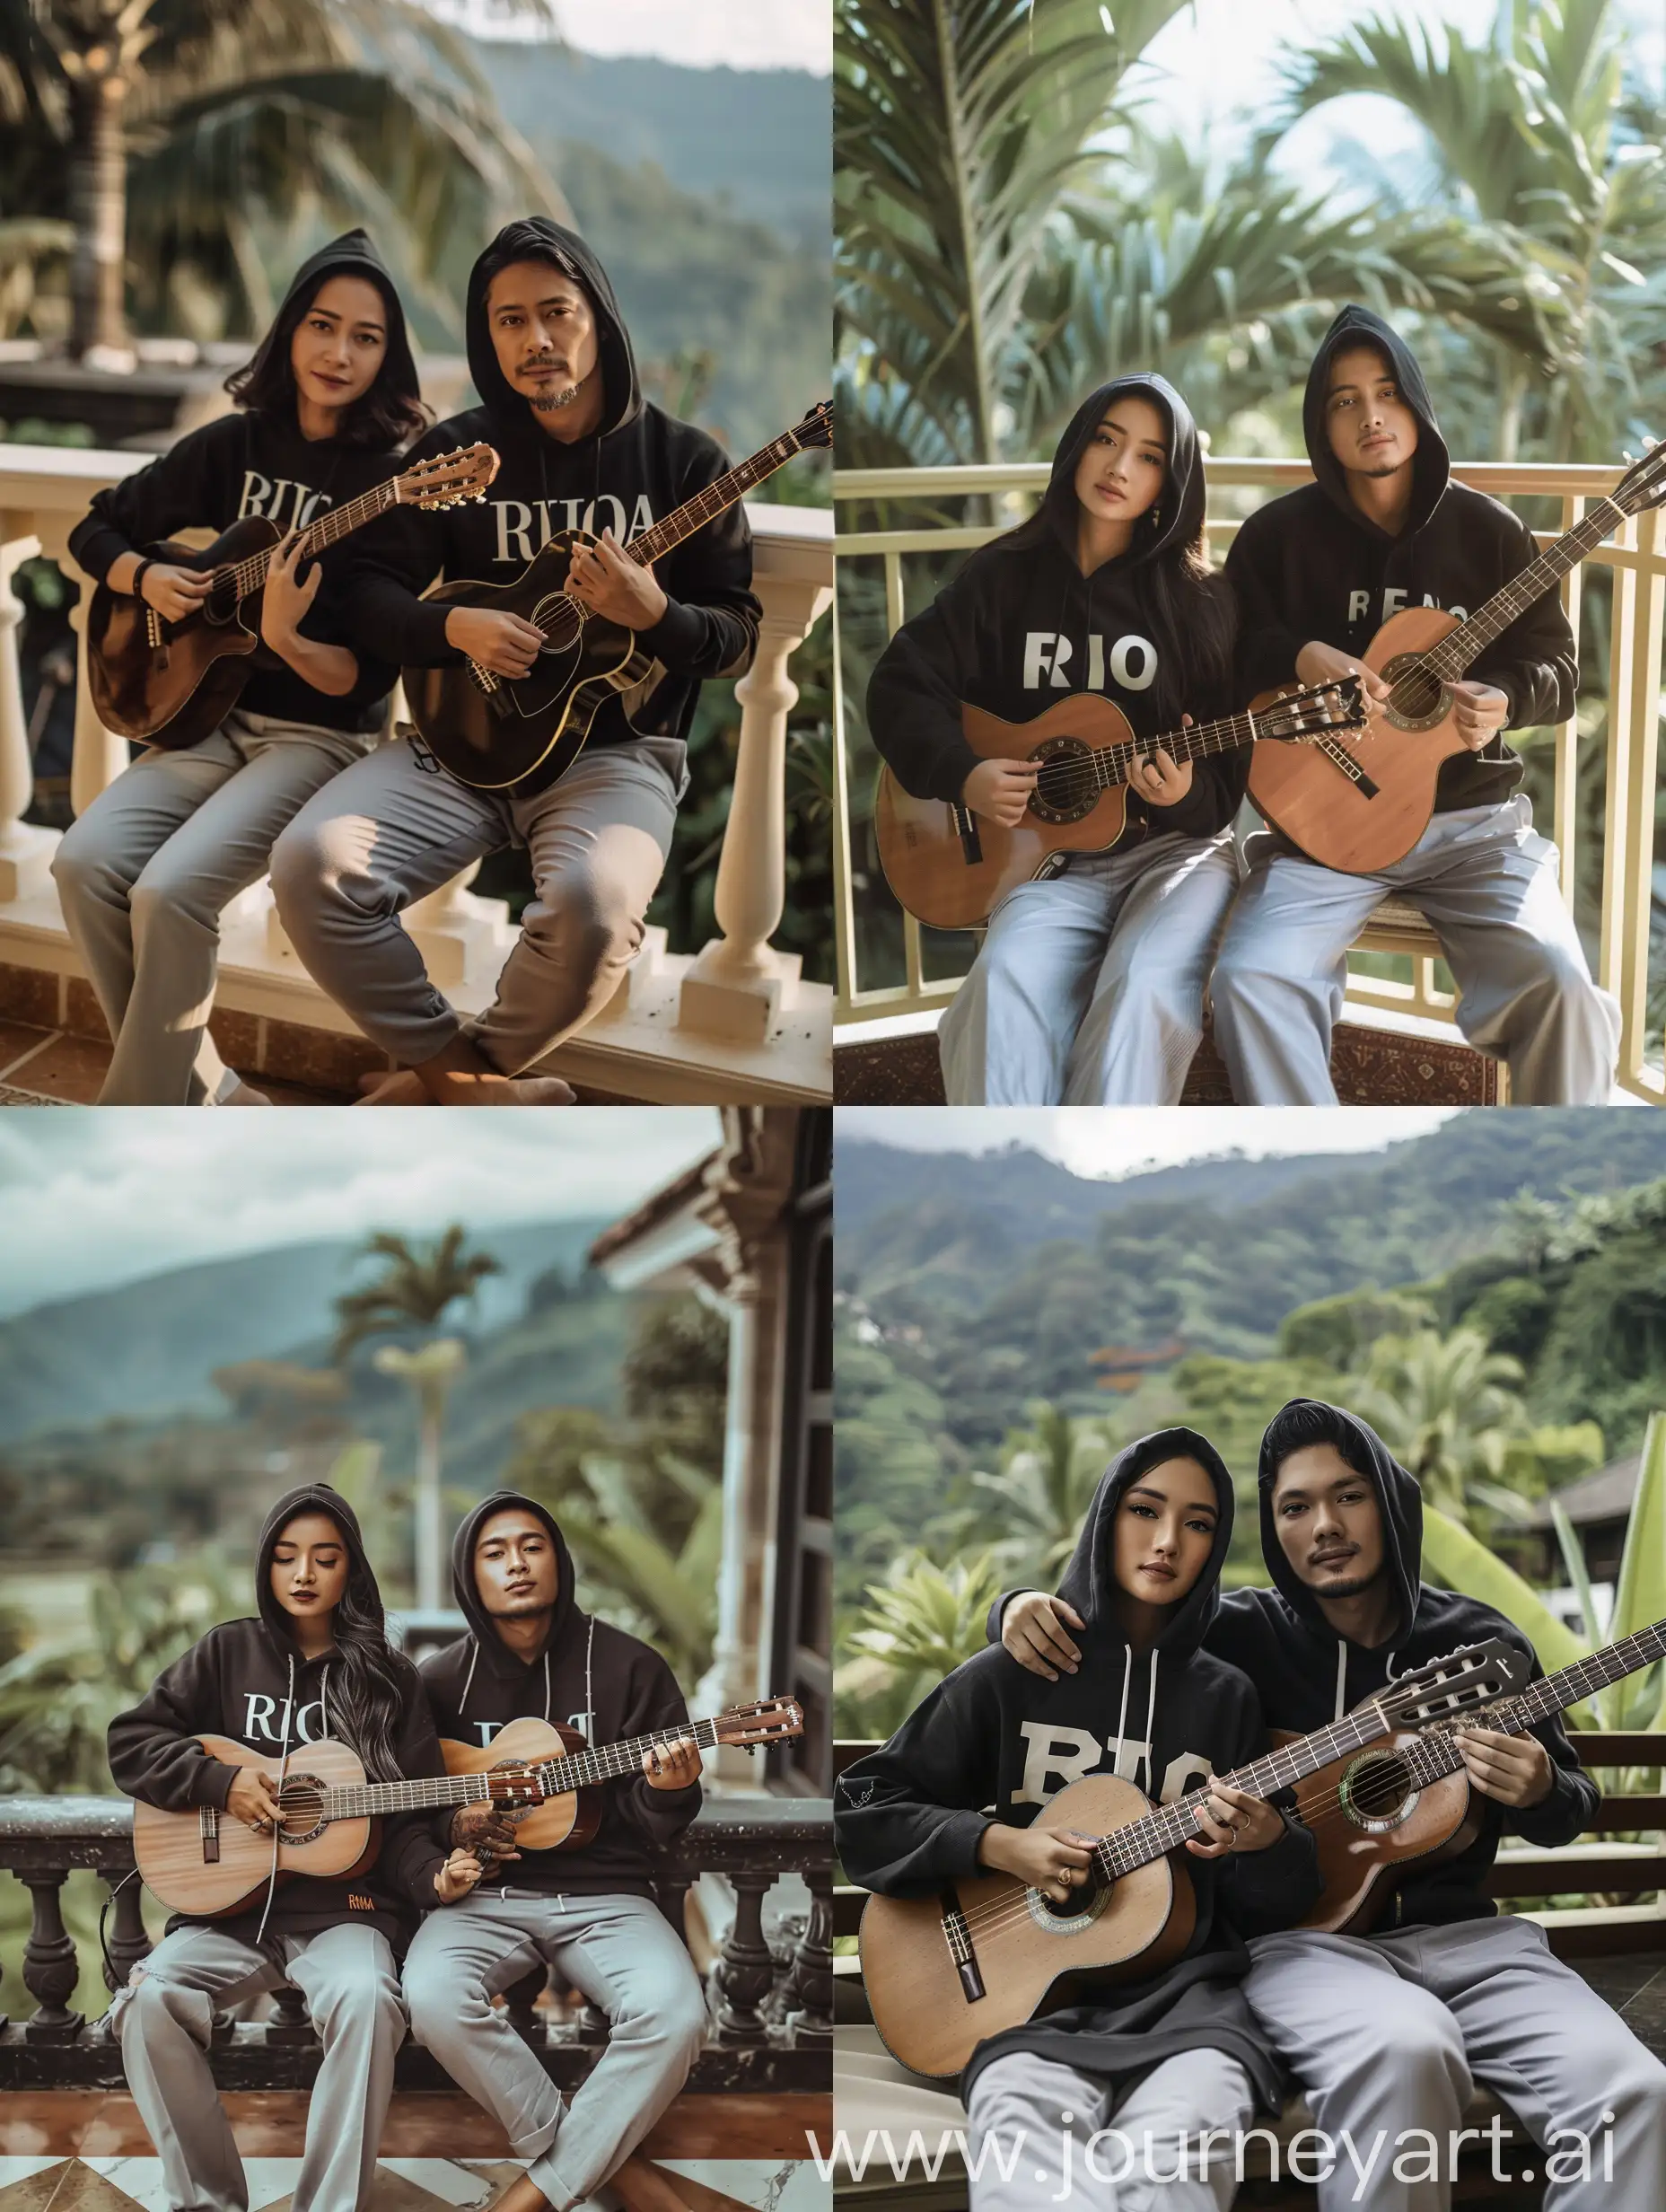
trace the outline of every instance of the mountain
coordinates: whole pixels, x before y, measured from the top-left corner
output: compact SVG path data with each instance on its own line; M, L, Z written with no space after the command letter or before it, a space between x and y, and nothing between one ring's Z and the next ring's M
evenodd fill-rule
M139 1422L194 1411L223 1415L226 1405L211 1381L215 1369L247 1359L321 1358L333 1328L332 1299L353 1279L360 1240L341 1239L292 1245L174 1268L138 1282L45 1304L0 1321L0 1443L17 1441L39 1430L92 1426L115 1417ZM470 1244L498 1258L504 1272L483 1284L469 1329L497 1328L522 1311L530 1284L553 1266L576 1275L590 1243L607 1224L606 1216L589 1222L557 1221L489 1229L472 1236Z

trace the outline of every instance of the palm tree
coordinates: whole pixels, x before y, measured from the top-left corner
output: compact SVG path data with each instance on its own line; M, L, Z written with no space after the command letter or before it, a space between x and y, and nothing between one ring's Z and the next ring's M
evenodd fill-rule
M992 1555L1015 1571L1051 1581L1074 1548L1112 1446L1101 1424L1072 1418L1047 1400L1035 1400L1027 1408L1031 1426L1010 1437L999 1473L974 1472L969 1479L988 1499L987 1506L973 1514L981 1529L993 1536Z
M454 1224L425 1250L392 1233L378 1232L366 1240L363 1256L378 1256L387 1263L376 1279L338 1296L334 1303L338 1322L331 1355L340 1365L359 1344L374 1334L433 1330L453 1306L472 1300L482 1279L502 1271L500 1262L487 1253L466 1253L463 1227ZM442 1603L443 1532L442 1528L441 1437L446 1396L466 1362L466 1347L454 1338L436 1338L415 1349L386 1346L376 1355L376 1367L409 1382L416 1397L418 1415L418 1454L415 1523L416 1604L432 1609Z
M441 276L512 198L556 213L563 204L518 136L505 126L463 40L413 0L267 0L256 10L237 0L0 0L0 119L7 126L0 177L9 214L73 222L71 352L120 358L129 350L125 296L131 266L135 302L145 320L248 329L274 310L260 253L274 229L304 217L370 222L399 241L403 275L453 324ZM518 12L549 22L548 0L513 0ZM40 254L62 250L43 237Z

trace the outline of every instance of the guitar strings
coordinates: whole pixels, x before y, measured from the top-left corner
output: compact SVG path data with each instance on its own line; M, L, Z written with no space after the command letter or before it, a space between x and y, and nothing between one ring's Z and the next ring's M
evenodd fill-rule
M1258 733L1273 742L1313 742L1328 734L1346 734L1358 726L1346 722L1319 724L1310 731L1303 727L1304 715L1294 714L1286 701L1283 712L1272 707L1258 715L1232 716L1145 740L1131 739L1088 748L1086 754L1041 761L1037 790L1048 805L1072 805L1086 795L1127 787L1132 769L1158 748L1179 742L1188 759L1247 747L1253 741L1248 724L1253 722ZM1118 772L1101 777L1098 763L1110 760Z

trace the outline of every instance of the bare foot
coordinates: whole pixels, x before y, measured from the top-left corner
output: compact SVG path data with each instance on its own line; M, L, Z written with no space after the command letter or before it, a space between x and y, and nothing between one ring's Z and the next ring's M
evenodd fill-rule
M232 1090L216 1102L224 1106L270 1106L272 1102L269 1096L240 1077Z
M550 2212L550 2202L531 2182L529 2177L523 2174L512 2182L489 2208L489 2212Z
M355 1102L360 1106L426 1106L434 1102L420 1079L411 1070L393 1070L368 1074L359 1078L359 1086L363 1095Z
M523 1076L510 1078L499 1075L457 1070L432 1071L428 1083L428 1093L435 1103L450 1106L515 1106L554 1107L572 1104L576 1097L572 1086L558 1077Z

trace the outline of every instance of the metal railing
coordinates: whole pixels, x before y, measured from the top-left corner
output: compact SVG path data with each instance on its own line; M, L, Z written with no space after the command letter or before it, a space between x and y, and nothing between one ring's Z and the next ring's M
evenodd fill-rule
M837 972L835 1024L922 1026L954 996L976 948L969 933L933 932L901 912L881 873L872 839L872 802L878 766L857 695L865 665L908 614L927 602L943 567L911 596L909 571L923 559L978 546L1018 519L1048 480L1044 464L842 470L834 475L836 514L855 505L934 505L940 513L922 523L837 530L836 537L834 856ZM1666 513L1657 509L1630 520L1562 583L1561 594L1589 668L1606 617L1607 733L1602 759L1601 883L1592 967L1621 1006L1620 1084L1641 1099L1666 1104L1660 1034L1650 1028L1649 996L1662 648L1666 636ZM1371 972L1381 961L1351 961L1347 999L1356 1008L1451 1024L1456 997L1443 985L1432 937L1399 911L1363 935L1356 954L1391 954L1410 978ZM1620 470L1595 465L1455 463L1455 479L1502 499L1555 500L1560 510L1554 527L1535 531L1542 547L1570 528L1618 482ZM1312 480L1305 461L1211 459L1208 543L1218 562L1241 520L1261 499ZM1572 909L1579 891L1581 734L1574 718L1554 731L1554 799L1546 830L1561 851L1561 892ZM971 523L941 519L943 505L980 498L998 519Z
M711 2021L706 2045L687 2083L689 2093L826 2092L832 2023L830 1806L825 1800L732 1797L710 1799L664 1863L659 1902L680 1930L686 1892L702 1874L722 1874L733 1893L734 1916L706 1979ZM0 2090L121 2086L120 2051L103 2026L70 2008L84 1965L113 1989L152 1949L133 1873L132 1807L126 1798L68 1795L0 1798L0 1865L30 1891L33 1911L21 1976L34 2009L0 2021ZM320 2052L298 1991L280 1987L268 2019L217 2023L211 2056L216 2080L229 2089L291 2088L311 2083ZM582 2080L606 2038L606 2020L591 2007L555 2016L540 2003L548 1976L537 1972L506 1993L510 2018L564 2089ZM106 1939L114 1971L95 1955L83 1960L65 1922L62 1891L69 1874L92 1868L112 1893ZM407 2042L399 2059L399 2087L442 2090L452 2085L428 2053ZM809 1892L809 1909L767 1906L770 1893L786 1874L797 1874Z

